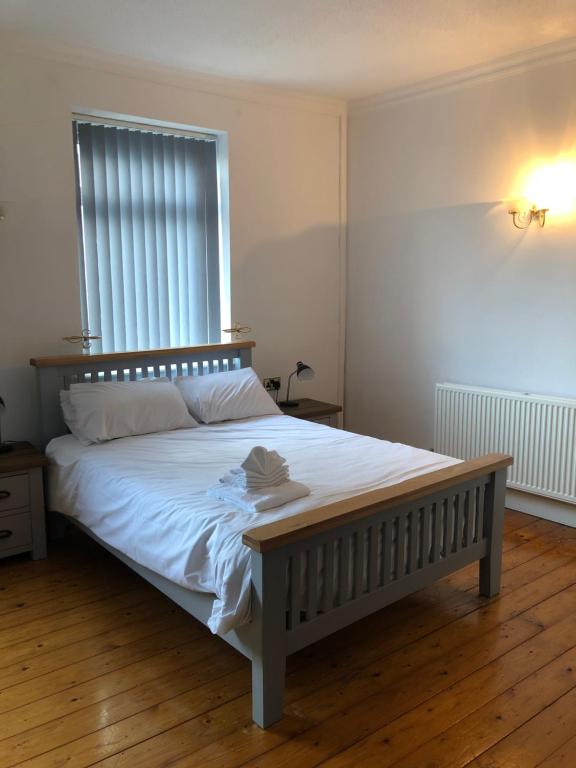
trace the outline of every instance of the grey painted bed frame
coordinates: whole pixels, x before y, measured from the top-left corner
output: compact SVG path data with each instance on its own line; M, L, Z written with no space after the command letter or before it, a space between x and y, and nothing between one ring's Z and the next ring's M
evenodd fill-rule
M475 561L480 561L480 594L491 597L499 593L506 467L513 461L508 456L492 455L433 472L405 482L247 531L242 539L251 549L252 596L251 623L225 634L224 639L252 661L252 716L263 729L282 718L286 656ZM30 362L37 367L40 399L43 443L67 432L59 406L59 391L74 382L109 380L132 380L145 376L185 374L195 375L251 365L251 343L245 343L108 355L78 355L56 358L37 358ZM85 532L205 625L211 612L214 596L188 590L143 567L81 526Z

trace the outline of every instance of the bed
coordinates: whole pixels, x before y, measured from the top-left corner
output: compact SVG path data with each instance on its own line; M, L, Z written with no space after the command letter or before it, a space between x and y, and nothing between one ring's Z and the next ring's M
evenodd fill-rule
M66 513L83 530L251 660L253 720L263 728L281 719L286 658L292 653L474 561L479 561L480 594L492 597L499 592L506 467L513 461L506 455L492 455L466 462L282 416L270 416L121 439L104 445L81 447L67 431L60 412L59 392L74 383L202 374L250 366L253 342L129 353L39 358L31 360L38 372L43 442L51 458L49 493L50 510ZM297 477L310 485L313 494L276 510L249 515L206 498L205 487L259 443L282 450Z

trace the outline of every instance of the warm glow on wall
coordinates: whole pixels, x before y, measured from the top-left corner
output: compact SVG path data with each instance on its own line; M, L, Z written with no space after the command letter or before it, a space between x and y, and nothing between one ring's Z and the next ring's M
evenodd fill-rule
M563 216L573 214L576 210L576 159L564 159L551 163L535 166L527 173L522 196L538 207L546 207L555 215Z
M529 222L535 219L543 226L545 219L538 215L542 210L549 211L549 215L556 219L569 217L576 214L576 156L570 156L547 161L545 160L534 163L524 169L519 176L518 189L519 193L518 198L523 200L515 205L513 212L517 214L514 218L515 224ZM529 217L532 210L533 216Z

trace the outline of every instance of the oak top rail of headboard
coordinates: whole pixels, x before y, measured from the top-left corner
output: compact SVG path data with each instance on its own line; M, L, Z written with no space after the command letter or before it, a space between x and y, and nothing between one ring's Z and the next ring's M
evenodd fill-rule
M40 357L30 358L30 365L38 368L47 367L57 367L69 365L81 365L91 363L111 362L127 360L134 358L141 360L149 358L174 357L180 355L194 355L212 351L221 352L252 348L256 345L254 341L240 341L220 344L207 344L189 347L179 347L121 352L90 354L90 353Z

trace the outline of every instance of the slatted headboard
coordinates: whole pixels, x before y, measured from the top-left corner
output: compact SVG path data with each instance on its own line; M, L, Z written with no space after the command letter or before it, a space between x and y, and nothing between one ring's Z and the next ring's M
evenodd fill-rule
M225 344L211 344L198 346L103 354L87 354L32 358L29 363L37 368L40 402L42 448L53 438L68 433L61 411L59 392L74 383L108 381L134 381L142 378L164 376L171 378L178 375L200 375L247 367L252 364L252 348L256 345L252 340Z

